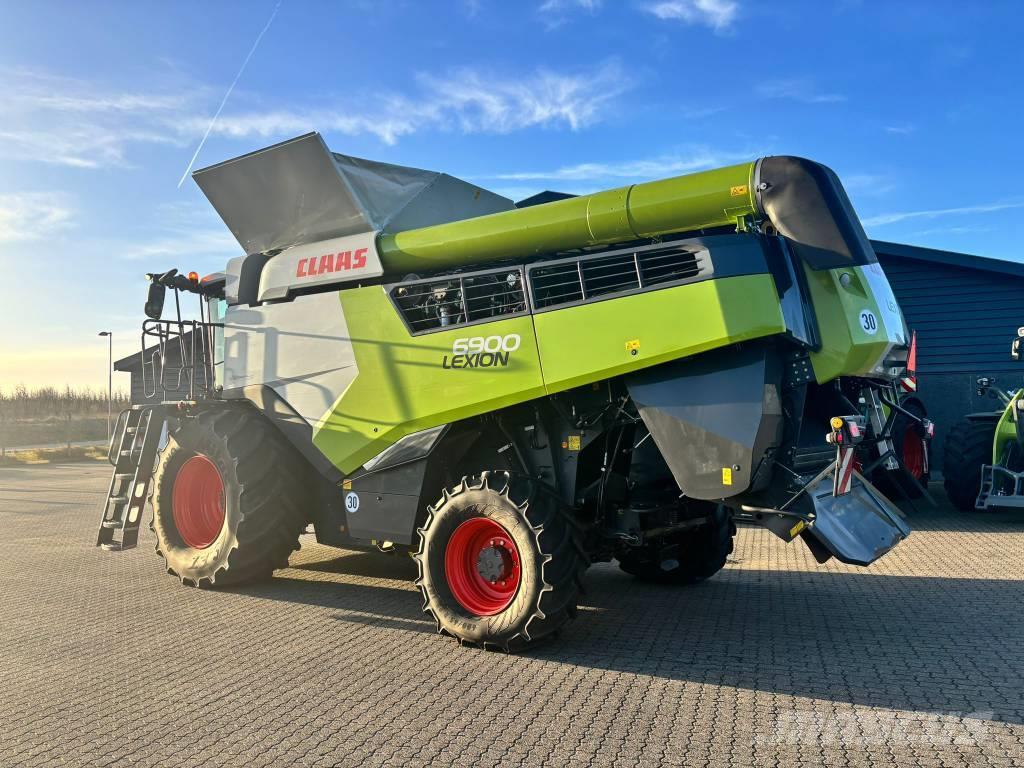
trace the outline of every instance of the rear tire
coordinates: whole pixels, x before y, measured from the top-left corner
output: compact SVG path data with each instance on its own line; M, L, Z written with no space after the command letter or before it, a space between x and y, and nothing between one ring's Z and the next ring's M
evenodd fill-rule
M736 527L729 510L720 505L715 505L708 516L708 523L684 532L683 537L671 547L641 548L623 553L618 557L621 570L641 580L672 585L689 585L698 583L711 577L723 568L729 555L733 552Z
M507 472L496 472L465 479L429 509L424 527L419 529L420 545L415 557L419 571L417 582L424 600L423 610L434 617L439 633L449 634L463 643L509 651L554 634L574 616L587 561L572 521L565 516L558 500L528 480L513 479Z
M992 449L996 425L995 421L969 419L961 421L952 427L945 438L943 473L944 487L947 495L954 507L963 512L974 511L976 502L980 489L982 465L989 464L992 459Z
M902 414L897 414L893 422L893 447L902 464L901 468L890 471L880 466L873 474L873 482L884 494L894 499L907 498L913 500L924 496L922 488L926 488L931 474L924 468L930 466L929 458L930 442L924 438L921 427ZM921 404L910 400L903 407L923 419L926 415L925 410ZM912 477L917 479L917 483L913 482Z
M306 524L309 485L301 460L272 424L247 406L230 404L213 407L185 420L182 427L169 435L167 444L159 455L151 500L154 512L152 528L156 536L156 551L164 558L168 572L179 577L184 584L207 588L237 585L269 577L275 569L286 567L290 553L299 547L298 539Z

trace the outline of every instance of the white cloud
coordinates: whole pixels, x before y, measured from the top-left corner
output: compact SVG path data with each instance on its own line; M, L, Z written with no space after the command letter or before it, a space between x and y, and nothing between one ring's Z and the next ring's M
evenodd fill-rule
M134 242L111 245L112 251L119 257L132 260L147 260L157 264L173 263L180 259L193 263L206 256L222 256L224 261L241 253L240 247L232 235L225 228L194 231L185 230L170 232Z
M53 192L23 192L0 195L0 242L37 240L52 236L74 224L74 211L65 195Z
M910 135L916 131L916 126L908 123L903 124L889 125L884 128L885 132L896 135Z
M971 234L971 235L989 232L992 230L987 227L963 226L952 226L950 227L941 227L919 230L908 234L912 237L951 236L957 236Z
M909 220L924 219L935 219L953 216L979 214L1024 208L1024 201L1011 201L941 209L886 213L862 219L863 226L883 226Z
M182 144L182 139L165 124L170 117L188 109L199 93L198 89L157 92L137 91L118 92L89 82L20 69L16 70L0 70L0 91L4 92L5 114L0 134L0 153L12 158L80 168L127 165L126 154L129 145L139 143L159 143Z
M846 97L841 94L822 91L808 78L794 78L768 81L757 86L757 95L767 99L782 99L814 104L834 103L846 101Z
M630 87L630 82L617 63L608 62L591 72L568 74L541 70L525 77L503 78L494 74L465 69L445 76L421 75L416 79L420 89L414 96L386 95L364 102L360 111L341 109L289 109L221 115L212 133L237 138L256 136L268 139L315 130L353 135L370 134L389 144L394 144L403 136L429 129L457 129L467 133L505 133L535 127L565 126L575 131L599 120L611 102ZM185 120L180 127L183 133L193 134L207 123L204 118L195 117Z
M213 262L222 264L241 251L240 246L210 206L195 202L178 201L159 205L154 210L154 222L147 228L144 236L129 235L104 245L104 250L119 258L134 260L149 260L166 268L180 264L190 269L206 257L212 257Z
M568 22L571 15L574 11L581 10L593 14L599 10L602 4L602 0L546 0L538 6L537 11L548 31L556 29Z
M840 179L845 190L849 193L855 193L861 196L876 195L883 195L893 190L897 185L893 178L888 174L869 173L859 172L861 173L840 174Z
M757 156L758 152L726 152L697 148L685 154L667 154L651 158L617 162L576 164L545 171L526 171L496 174L486 177L508 181L531 181L536 180L559 181L578 181L612 179L642 179L663 178L750 160Z
M563 124L575 130L595 122L609 103L629 88L630 81L616 62L608 62L593 71L577 74L565 74L542 70L525 78L515 77L506 79L470 70L463 70L447 78L424 76L420 80L427 87L418 111L442 122L452 119L466 132L489 132L504 133L529 127Z
M698 24L710 27L717 31L722 31L731 27L738 17L739 5L733 0L663 0L644 5L642 9L662 20L681 21L688 24Z
M470 133L504 133L539 126L577 130L599 120L612 101L631 85L618 63L611 61L586 71L564 72L541 70L522 76L501 77L497 73L464 69L446 75L422 74L408 93L354 94L347 98L322 99L316 107L288 104L269 110L238 108L224 112L215 123L212 133L231 138L257 137L272 140L315 130L352 135L371 135L390 145L418 131L455 129ZM0 93L4 93L4 118L0 127L0 156L85 169L130 166L133 145L166 144L183 148L193 145L209 125L209 99L217 97L211 88L195 85L123 91L93 83L23 70L0 70Z
M539 6L538 10L543 13L554 13L577 7L592 12L599 9L602 4L602 0L546 0Z

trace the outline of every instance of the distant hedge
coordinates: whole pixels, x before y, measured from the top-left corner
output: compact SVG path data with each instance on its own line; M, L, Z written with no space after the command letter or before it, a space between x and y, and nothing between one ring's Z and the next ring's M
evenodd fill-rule
M42 387L30 390L22 385L6 391L0 389L0 450L13 446L34 445L105 439L107 426L107 392L99 389ZM114 416L129 405L129 395L123 391L114 391L112 410Z

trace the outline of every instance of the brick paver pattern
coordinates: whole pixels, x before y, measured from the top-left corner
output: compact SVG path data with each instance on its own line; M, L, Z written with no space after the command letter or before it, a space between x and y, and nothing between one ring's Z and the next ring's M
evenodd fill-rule
M579 617L558 639L513 657L464 647L436 634L412 582L415 569L407 557L321 548L309 535L287 569L267 583L226 592L188 589L164 573L147 529L137 550L110 554L92 547L108 473L102 466L69 466L0 470L0 766L473 766L1013 766L1024 762L1024 513L960 515L947 508L910 510L913 537L869 569L816 564L800 542L786 546L762 529L742 528L727 569L696 588L643 585L607 563L591 567Z

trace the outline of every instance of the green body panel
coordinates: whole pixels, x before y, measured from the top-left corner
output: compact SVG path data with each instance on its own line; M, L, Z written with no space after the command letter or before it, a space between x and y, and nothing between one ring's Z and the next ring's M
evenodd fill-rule
M339 292L359 373L332 408L314 427L314 445L343 472L351 472L405 435L544 395L544 390L531 316L527 315L412 337L381 286L372 286ZM509 354L508 366L461 369L443 369L445 357L452 358L454 340L469 337L504 336L517 333L521 340L518 350Z
M712 280L578 306L415 336L410 335L384 291L378 285L340 292L359 374L314 428L314 444L343 472L349 473L405 435L549 394L740 341L783 332L785 328L773 280L764 274ZM520 346L508 355L507 367L450 368L455 339L519 335Z
M1015 418L1017 413L1017 402L1024 394L1024 390L1019 390L1013 397L1002 413L997 424L993 441L993 447L992 464L1000 464L1004 456L1007 445L1017 440L1017 431Z
M885 315L867 281L866 267L858 267L816 271L805 266L804 270L821 338L821 348L809 355L817 382L823 383L841 376L864 375L871 373L894 343L899 341L902 328L887 327ZM872 311L881 326L875 334L869 334L860 326L859 317L863 310ZM844 273L849 275L849 285L843 286L840 279Z
M733 224L756 211L752 180L755 163L747 163L673 178L629 186L536 206L381 236L377 247L387 272L423 271L547 253Z
M784 332L785 325L773 279L769 275L761 274L711 280L538 314L534 318L545 384L549 394L741 341Z

